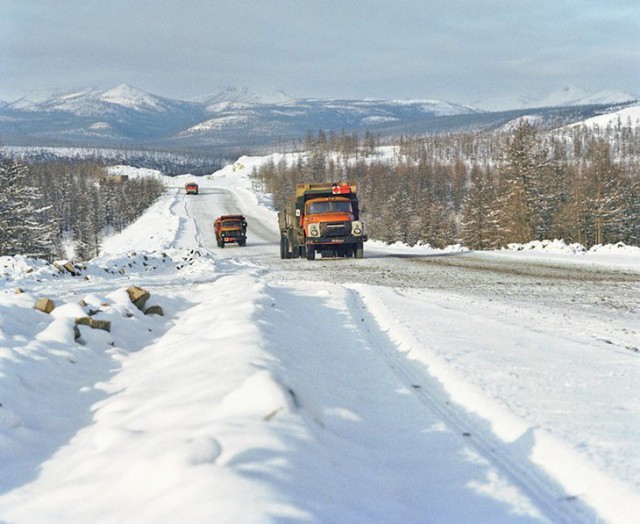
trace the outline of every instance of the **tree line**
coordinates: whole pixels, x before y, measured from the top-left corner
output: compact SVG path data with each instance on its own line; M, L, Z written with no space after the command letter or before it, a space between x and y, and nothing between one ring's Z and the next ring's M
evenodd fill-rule
M3 146L0 150L0 159L7 158L18 159L30 164L55 163L64 161L70 164L80 163L85 165L89 163L117 165L123 165L157 170L168 176L173 176L188 173L198 176L208 174L218 170L231 162L233 157L230 152L224 155L219 152L211 152L201 148L195 149L144 149L122 146L117 148L97 147L30 146Z
M473 249L492 249L534 240L559 239L588 246L620 242L640 246L640 126L627 122L601 128L581 126L551 131L542 129L524 118L509 129L444 134L422 137L401 137L384 141L370 134L360 138L352 134L310 134L299 148L304 151L294 162L271 162L253 171L254 180L273 196L275 208L282 209L288 205L297 183L349 180L358 184L361 204L370 237L388 242L425 243L438 247L461 243ZM383 145L388 145L386 156L379 155Z
M70 251L78 260L85 260L99 254L101 242L105 235L118 232L137 219L164 191L164 186L160 181L150 178L128 179L124 177L107 176L106 166L92 162L44 162L31 164L11 159L0 159L0 255L14 255L19 254L51 260L58 258L67 258Z

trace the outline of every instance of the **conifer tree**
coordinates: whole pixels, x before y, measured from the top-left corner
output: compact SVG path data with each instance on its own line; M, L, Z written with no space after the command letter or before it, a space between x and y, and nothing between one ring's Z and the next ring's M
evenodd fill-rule
M506 163L501 173L501 181L498 189L497 206L499 213L499 239L501 243L517 242L524 243L536 238L540 226L542 209L541 205L546 196L544 192L544 180L548 166L546 152L538 138L535 127L523 119L514 131L506 152Z
M590 240L593 244L614 243L624 238L624 225L630 211L625 204L625 181L618 167L610 159L610 146L602 140L594 140L591 145L591 161L583 175L582 194L585 204L584 211L587 219L590 223Z
M463 201L461 216L461 232L460 239L463 244L473 249L488 249L496 246L496 238L494 218L493 214L494 208L495 189L491 183L487 174L481 170L478 166L474 166L471 173L471 186Z
M45 220L47 208L44 204L42 194L29 175L29 169L27 165L13 161L0 161L0 255L22 254L50 258L55 250L55 238L56 224Z

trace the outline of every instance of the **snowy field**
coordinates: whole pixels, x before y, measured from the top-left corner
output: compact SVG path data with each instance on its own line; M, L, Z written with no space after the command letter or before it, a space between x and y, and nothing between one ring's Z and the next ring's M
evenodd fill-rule
M246 157L199 182L201 194L186 196L182 188L189 175L167 180L167 194L129 229L105 242L102 255L70 273L23 257L0 257L0 523L253 523L276 522L361 523L635 523L640 505L640 249L618 245L589 250L556 241L516 246L504 251L473 253L454 246L446 250L367 242L364 259L279 260L277 220L265 197L251 191L250 168L265 159ZM213 218L226 212L244 212L250 225L247 247L216 248L212 230ZM131 302L126 289L138 285L151 293L142 310ZM79 316L110 322L110 331L75 324ZM55 308L49 315L33 308L37 298L52 298ZM161 176L153 172L120 168L131 176ZM163 314L144 314L149 306L160 306Z

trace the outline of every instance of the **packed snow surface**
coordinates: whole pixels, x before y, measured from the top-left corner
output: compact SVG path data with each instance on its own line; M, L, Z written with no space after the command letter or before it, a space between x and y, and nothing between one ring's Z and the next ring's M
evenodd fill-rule
M167 194L125 231L104 241L102 256L70 269L21 257L0 257L0 521L8 523L212 523L312 522L441 523L636 522L640 499L640 340L638 318L640 299L640 249L621 245L586 249L559 241L510 246L509 250L477 253L454 246L446 250L367 242L364 259L280 260L276 215L250 175L252 167L266 159L245 157L213 175L198 179L200 195L184 195L188 175L166 180ZM216 215L243 212L249 224L248 246L216 247L211 225ZM126 291L135 285L151 293L145 305L135 306ZM39 298L51 298L56 308L48 314L33 308ZM121 167L112 172L163 178L160 173ZM81 317L109 322L109 331L76 322Z

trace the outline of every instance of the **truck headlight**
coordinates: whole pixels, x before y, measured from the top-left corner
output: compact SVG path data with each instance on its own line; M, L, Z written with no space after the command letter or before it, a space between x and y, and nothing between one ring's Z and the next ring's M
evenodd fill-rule
M319 237L320 235L320 229L318 224L314 223L310 224L308 228L308 232L309 236L315 237Z
M361 221L354 221L351 223L351 227L352 235L355 236L361 236L363 233L364 227Z

